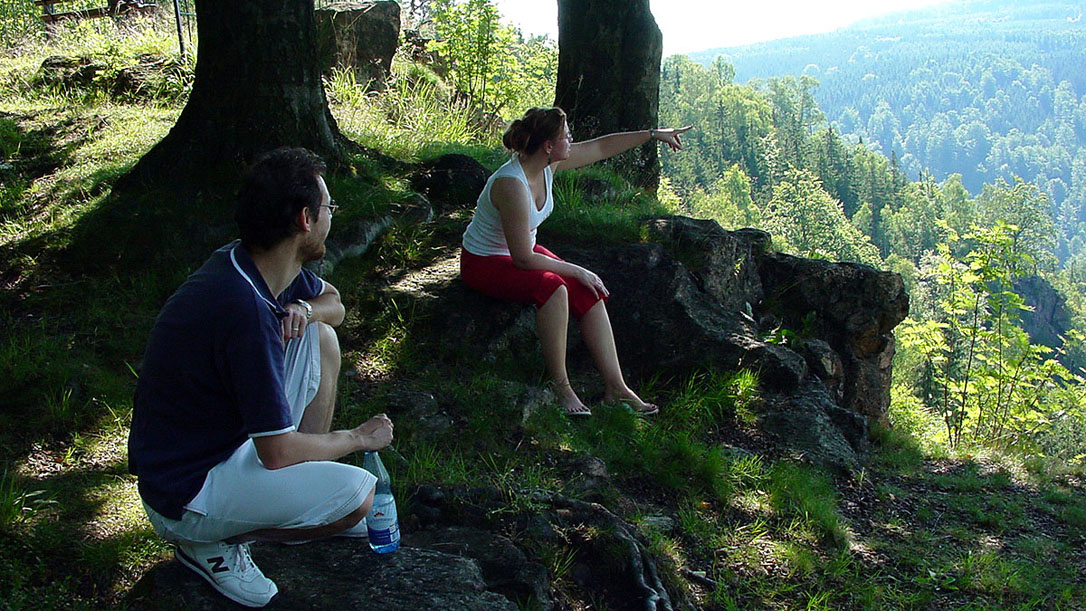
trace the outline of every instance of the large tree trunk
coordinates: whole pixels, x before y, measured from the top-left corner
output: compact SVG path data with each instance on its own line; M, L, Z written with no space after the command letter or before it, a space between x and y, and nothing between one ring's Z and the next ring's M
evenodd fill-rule
M558 0L559 42L559 63L555 104L567 111L575 139L582 140L617 131L648 129L657 126L660 71L662 55L662 35L649 9L649 0ZM658 187L659 171L656 142L651 142L615 159L613 166L636 184L653 191Z
M200 35L194 89L174 128L114 185L111 197L79 219L65 257L72 268L81 272L94 268L167 269L204 260L208 251L236 236L232 202L242 170L263 152L283 145L302 146L317 152L333 165L340 161L340 147L349 142L341 136L327 106L322 86L313 0L195 0Z
M338 157L339 131L327 107L322 85L316 36L313 0L196 0L199 41L194 87L189 100L175 126L117 185L118 189L147 186L196 191L228 185L237 177L238 171L264 151L284 145L304 146L334 162Z

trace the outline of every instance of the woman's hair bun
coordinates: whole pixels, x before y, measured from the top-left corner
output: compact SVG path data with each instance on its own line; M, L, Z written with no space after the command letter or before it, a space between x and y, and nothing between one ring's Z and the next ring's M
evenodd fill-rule
M525 129L525 122L521 119L517 119L512 122L503 136L502 143L508 149L514 151L522 151L525 147L530 136Z
M522 118L513 121L506 130L502 140L504 146L508 149L519 153L534 154L547 140L557 137L566 119L566 113L558 107L548 108L534 107L527 110Z

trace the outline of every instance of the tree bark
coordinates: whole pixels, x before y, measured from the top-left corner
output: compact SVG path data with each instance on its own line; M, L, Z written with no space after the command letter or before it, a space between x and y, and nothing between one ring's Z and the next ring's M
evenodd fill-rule
M566 110L575 140L582 140L617 131L643 130L657 127L662 37L649 8L649 0L558 0L559 42L559 62L555 104ZM655 192L660 178L656 142L649 143L617 158L611 165L637 185Z
M255 1L195 0L199 35L197 61L193 91L175 126L115 187L122 191L130 187L158 187L191 192L220 190L216 187L232 185L241 169L267 150L286 145L307 147L333 163L339 159L339 130L328 108L322 85L316 33L313 0L263 0Z

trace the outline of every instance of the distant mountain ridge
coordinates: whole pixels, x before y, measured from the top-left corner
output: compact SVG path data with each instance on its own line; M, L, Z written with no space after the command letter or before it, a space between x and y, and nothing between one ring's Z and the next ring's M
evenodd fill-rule
M1060 235L1057 255L1062 260L1086 249L1086 25L1083 4L1063 1L981 0L949 3L865 20L829 33L692 53L690 57L706 66L719 56L734 66L736 83L792 75L812 75L819 83L812 95L834 130L898 160L910 179L927 172L940 181L957 172L970 193L978 194L983 184L1020 177L1039 186L1048 195Z
M715 48L686 54L697 62L708 65L718 56L722 56L735 67L737 82L745 82L751 79L801 73L808 64L835 65L848 61L856 47L846 43L855 42L874 51L887 51L900 42L952 42L980 34L1006 42L1012 49L1016 43L1015 38L1026 32L1042 33L1048 35L1071 34L1086 38L1086 23L1083 19L1083 6L1075 2L1042 0L1021 2L1009 0L976 0L963 2L947 2L924 9L904 11L862 20L832 32L794 37L740 46ZM930 46L933 55L949 56L961 49ZM1086 83L1086 73L1080 70L1077 78Z

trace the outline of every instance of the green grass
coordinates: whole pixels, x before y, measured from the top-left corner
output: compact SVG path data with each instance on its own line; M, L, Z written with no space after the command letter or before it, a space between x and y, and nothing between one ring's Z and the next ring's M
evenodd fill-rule
M365 83L357 83L351 70L336 70L326 81L326 86L338 124L345 134L366 146L381 150L386 154L405 161L417 161L434 155L435 141L443 147L477 145L487 140L492 147L499 135L480 128L471 105L459 99L438 79L421 77L408 65L396 63L393 68L393 77L386 90L379 94L367 94Z
M61 99L80 105L95 105L114 102L131 102L146 106L172 105L185 100L191 88L195 63L193 55L180 57L177 39L171 28L172 17L163 12L148 16L133 16L116 23L105 19L70 21L57 25L48 37L29 36L21 40L16 53L0 69L0 84L25 102L45 102ZM78 61L81 66L93 66L93 76L61 82L50 80L47 73L39 70L45 57L58 56ZM124 73L138 65L141 57L153 57L158 59L159 67L154 70L140 70L140 74L148 77L136 90L129 87L134 81L126 80Z
M640 381L639 387L665 406L656 418L639 418L618 406L593 406L593 419L572 422L555 407L532 399L542 373L542 358L483 365L472 346L437 349L426 341L433 320L410 298L383 289L392 281L448 255L468 217L456 210L426 226L394 226L364 257L339 263L328 278L342 291L349 315L341 330L345 367L357 375L342 380L336 426L348 426L381 411L399 408L396 450L383 453L406 517L412 510L411 492L417 485L482 486L497 490L500 503L485 516L501 529L540 512L536 492L551 491L599 502L641 529L669 587L707 609L1080 608L1086 594L1079 578L1086 523L1082 468L1067 462L949 451L934 441L930 416L895 399L903 418L872 431L878 450L863 473L837 477L745 446L762 404L755 371L705 371L683 378ZM141 513L134 480L125 473L125 442L135 379L148 331L160 306L192 268L181 265L132 273L124 259L88 274L58 263L88 218L106 202L114 180L168 130L180 110L174 97L139 105L104 99L99 92L37 89L30 78L45 52L108 56L120 66L137 50L169 50L162 35L136 31L129 40L112 41L105 31L73 29L51 47L30 45L25 54L0 59L0 79L15 94L0 101L0 149L21 163L4 177L0 201L0 272L8 289L0 299L0 393L6 405L0 416L0 586L8 608L96 608L118 605L135 580L169 554ZM366 95L342 73L329 81L332 110L348 133L383 153L403 160L429 159L446 152L468 153L493 168L504 158L494 134L481 131L432 73L398 64L396 81L384 95ZM584 241L642 241L641 217L674 212L676 201L646 196L605 171L587 170L560 175L556 196L561 203L549 227L577 227L567 238ZM411 197L406 178L361 155L341 174L328 177L344 222L381 214ZM572 573L589 551L610 559L606 532L565 530L558 541L524 538L528 554L547 566L565 603L576 609L608 602L578 589ZM445 429L418 421L396 393L429 392L448 423ZM578 468L592 456L604 461L608 476L586 488ZM684 569L705 577L715 588L687 580ZM104 229L100 240L127 240Z
M584 243L615 242L639 242L645 239L642 221L647 217L675 214L677 210L621 180L611 173L597 168L585 168L560 173L555 176L554 187L554 199L561 202L552 214L552 219L542 231ZM589 183L593 185L590 191L584 187ZM594 196L593 192L603 192Z
M9 472L5 469L0 475L0 527L7 529L14 527L27 521L37 512L47 505L57 503L54 499L47 495L45 491L40 489L31 490L26 487L27 483L22 481L14 474Z

